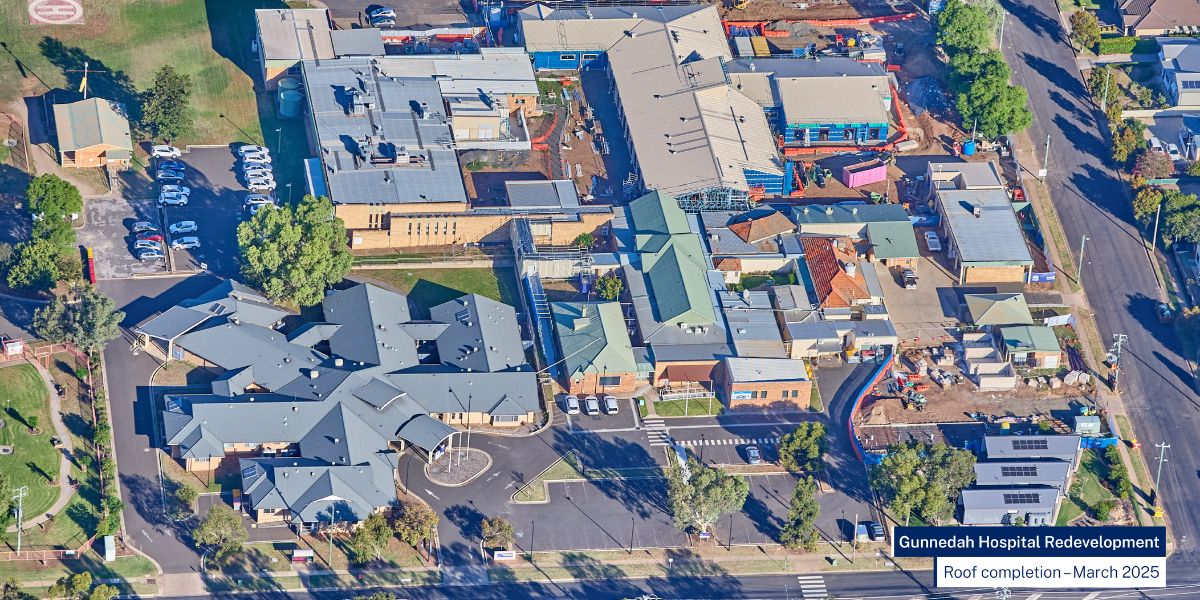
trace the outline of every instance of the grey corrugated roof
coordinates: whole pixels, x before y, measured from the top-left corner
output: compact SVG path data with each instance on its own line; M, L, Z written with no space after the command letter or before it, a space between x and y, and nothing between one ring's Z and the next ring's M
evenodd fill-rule
M938 190L937 195L941 210L963 263L999 263L1031 265L1033 261L1020 225L1007 194L1002 190Z
M485 47L474 53L459 53L387 56L379 59L377 64L384 75L389 77L433 79L438 82L442 94L446 96L465 96L478 98L482 95L494 98L507 95L535 95L539 93L532 65L524 49L507 47Z
M166 340L172 340L201 324L212 315L182 306L173 306L167 310L153 317L136 328L138 331L150 336Z
M1038 435L1034 436L988 436L984 437L985 454L989 460L1010 459L1052 458L1063 460L1072 461L1080 449L1080 437L1072 435ZM1046 448L1029 448L1020 446L1039 445L1045 443Z
M987 461L977 462L974 467L976 479L975 484L979 486L1047 485L1059 488L1064 488L1073 465L1069 462L1058 460L1047 460L1045 461L1005 461L1001 462Z
M384 365L396 369L418 365L418 356L412 339L401 325L411 320L407 299L402 295L371 285L360 285L331 293L322 301L322 311L326 321L341 326L329 339L330 349L334 355L353 361L374 365Z
M963 490L961 496L963 507L963 525L986 525L1003 523L1004 514L1013 513L1023 517L1026 513L1053 513L1057 505L1058 490L1053 488L1033 488L1029 487L1009 488L996 488L988 487ZM1006 498L1017 494L1028 495L1037 501L1016 503L1010 502Z
M726 66L734 84L753 89L770 89L774 100L770 105L783 107L788 123L888 122L888 99L892 98L887 74L881 64L862 62L842 57L823 57L819 60L792 58L744 58L731 60ZM764 104L762 98L755 98L760 104ZM811 93L815 89L820 89L822 93Z
M876 320L846 321L834 321L824 320L787 323L786 328L791 338L795 340L832 339L842 339L845 335L852 333L859 338L895 338L897 333L891 321L882 319Z
M771 305L769 293L765 291L746 291L739 293L726 291L717 293L736 354L742 357L775 358L786 358L788 355Z
M415 445L428 452L433 450L449 436L457 431L453 428L427 415L418 415L402 427L397 433L408 442Z
M255 9L255 16L263 55L266 60L328 59L333 57L328 10L324 9Z
M518 209L537 209L573 207L579 207L579 196L574 182L570 180L553 180L549 181L506 181L505 185L508 202L511 207Z
M384 56L385 50L381 30L372 28L364 28L360 29L350 29L334 30L330 32L333 54L337 56Z
M800 232L804 233L804 224L856 223L893 222L911 223L910 218L902 206L895 204L865 204L849 206L836 205L818 206L796 206L791 208L791 219L800 226Z
M455 368L476 371L499 371L526 364L524 348L519 336L509 334L517 328L516 314L513 307L476 294L469 294L431 308L430 315L433 320L448 324L448 328L435 339L441 361Z
M809 380L804 361L799 359L777 358L762 358L728 357L724 359L725 370L735 383L757 382Z
M972 162L961 161L957 162L929 162L927 172L931 173L934 179L951 181L960 189L1000 189L1004 187L1003 181L997 165L992 161L980 162Z
M521 40L528 52L569 50L602 52L607 50L644 22L667 23L675 34L673 41L679 54L684 57L694 52L706 57L722 56L728 59L730 55L716 7L702 4L663 6L593 6L583 9L554 9L542 4L535 4L519 10ZM710 35L715 31L723 35Z

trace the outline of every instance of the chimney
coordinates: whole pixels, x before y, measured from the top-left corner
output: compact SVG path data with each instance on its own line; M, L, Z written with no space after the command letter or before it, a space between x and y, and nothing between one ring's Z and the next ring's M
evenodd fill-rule
M980 206L976 205L972 205L972 214L977 218L981 218L981 214L982 212Z

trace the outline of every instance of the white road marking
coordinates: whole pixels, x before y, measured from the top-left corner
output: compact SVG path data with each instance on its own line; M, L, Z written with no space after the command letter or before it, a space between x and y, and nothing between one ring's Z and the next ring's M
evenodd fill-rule
M1084 597L1082 600L1093 600L1097 597L1100 596L1101 592L1093 592Z
M427 494L435 499L440 501L440 498L435 494L431 491L426 488L424 490Z
M144 529L140 529L141 533L147 540L152 542L153 540L151 536Z

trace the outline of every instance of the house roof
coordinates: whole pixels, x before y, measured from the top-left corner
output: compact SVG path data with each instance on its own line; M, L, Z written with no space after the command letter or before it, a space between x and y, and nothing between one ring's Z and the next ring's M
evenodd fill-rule
M263 57L267 60L297 60L330 59L334 57L334 46L330 36L331 30L329 15L327 9L255 9L255 16Z
M805 224L860 223L864 224L873 223L911 223L909 216L902 206L895 204L864 204L860 205L794 206L791 210L791 219L800 226L801 233Z
M557 335L564 358L564 367L568 378L587 373L629 373L637 371L631 344L620 303L613 302L578 303L559 302L551 305Z
M962 262L967 263L993 263L1017 265L1032 265L1033 261L1021 227L1007 194L1002 190L951 190L937 191L938 200Z
M593 6L577 9L555 9L543 4L533 4L518 11L523 44L528 52L571 50L580 51L606 51L626 37L628 32L640 30L639 25L644 23L667 24L672 32L672 42L679 56L685 57L693 53L706 57L722 56L727 59L731 57L716 7L702 4L649 6Z
M779 211L771 211L761 215L750 213L741 219L735 218L734 222L728 224L729 229L745 242L753 244L796 229L796 225Z
M997 487L985 487L963 490L961 496L963 507L963 525L984 525L1001 523L1008 513L1015 512L1022 516L1028 513L1052 513L1056 508L1059 490L1049 487L1042 488L1028 487L1005 488Z
M723 360L725 369L732 381L737 383L758 382L809 380L805 361L799 359L779 358L759 358L727 357Z
M1024 436L984 436L985 455L989 460L1012 459L1042 459L1051 458L1069 461L1073 461L1079 450L1081 437L1072 435L1028 435Z
M442 94L448 97L472 98L479 100L486 98L489 105L494 97L514 94L535 95L539 93L533 68L526 51L521 48L496 47L492 48L480 48L478 52L462 53L400 55L382 56L375 60L381 74L387 77L429 79L436 81Z
M845 249L853 247L848 240L833 238L805 236L801 240L805 253L804 259L816 291L821 308L850 308L857 302L871 299L871 295L867 287L865 275L858 269L856 257ZM853 274L846 268L853 264Z
M902 258L915 258L921 256L911 222L887 221L871 222L866 224L867 235L870 245L870 250L876 260L886 260Z
M182 306L172 306L167 310L155 316L136 328L140 332L153 337L166 340L172 340L196 327L212 316L208 313Z
M718 293L719 301L736 354L743 357L784 358L788 356L771 304L769 292L748 290L738 293L727 291Z
M458 369L486 372L502 371L526 364L523 343L518 335L510 335L519 330L515 308L477 294L468 294L431 308L430 315L432 320L450 325L436 338L436 344L441 361Z
M125 105L101 98L92 98L66 104L55 104L53 108L59 151L74 151L99 146L107 146L128 151L133 150L129 123Z
M697 235L693 233L682 210L675 199L656 190L631 202L629 206L630 220L635 231L640 269L646 278L657 321L671 325L682 323L694 325L711 324L716 320L705 275L708 263Z
M1189 0L1126 0L1120 4L1121 17L1125 28L1131 28L1135 31L1145 31L1170 30L1183 26L1200 26L1200 11L1196 10L1195 4Z
M333 54L337 56L384 56L386 52L381 30L373 28L362 28L358 29L344 29L334 30L330 32Z
M1061 352L1061 347L1053 329L1048 326L1030 326L1007 326L1002 328L1001 333L1004 345L1008 352Z
M1047 485L1061 488L1065 486L1072 467L1071 462L1058 460L1045 460L1043 461L986 461L976 462L974 467L976 478L975 485L982 486Z
M770 58L736 59L729 62L728 69L733 85L760 91L769 86L772 91L773 105L782 107L787 123L887 123L892 93L887 73L881 64L864 62L842 57L823 57L819 60L791 58ZM811 93L815 89L821 89L821 94Z
M966 316L970 323L976 325L1030 325L1034 323L1023 293L1005 293L1003 294L964 294L964 301L966 308Z

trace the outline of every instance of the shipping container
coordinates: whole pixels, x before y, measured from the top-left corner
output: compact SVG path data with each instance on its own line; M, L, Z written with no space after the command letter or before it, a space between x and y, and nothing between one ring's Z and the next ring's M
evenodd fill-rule
M751 43L751 38L747 37L734 37L733 40L735 52L736 56L740 58L749 58L755 55L753 47Z
M755 36L750 38L755 57L769 57L771 54L770 48L765 37L761 36Z
M867 161L843 167L841 180L844 185L851 188L857 187L886 180L887 176L887 165L876 159Z

